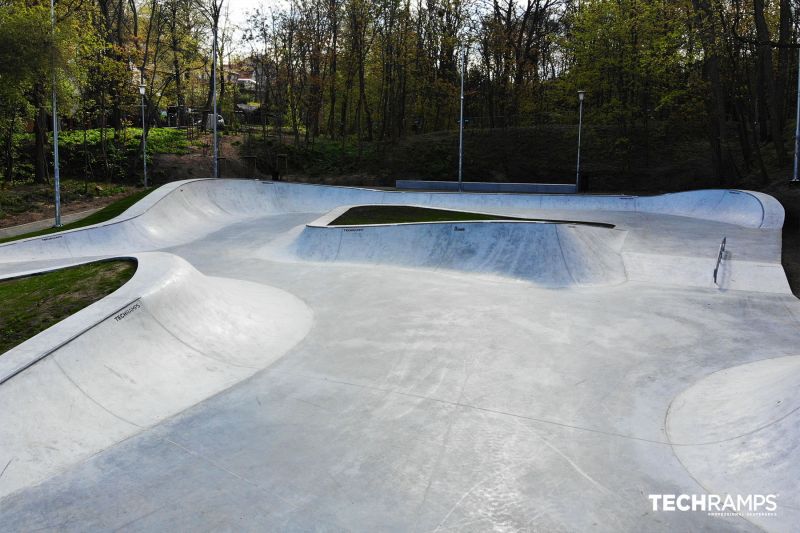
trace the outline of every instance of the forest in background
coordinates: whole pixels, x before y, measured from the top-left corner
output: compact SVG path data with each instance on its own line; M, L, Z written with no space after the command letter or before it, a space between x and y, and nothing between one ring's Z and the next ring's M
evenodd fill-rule
M412 136L457 129L461 62L466 58L465 107L469 131L534 127L559 129L577 122L577 90L586 90L585 123L604 131L598 153L631 154L641 148L675 150L669 143L699 143L719 186L734 185L746 177L764 181L791 162L796 91L798 22L791 0L290 0L269 4L252 12L243 27L232 25L227 16L228 0L58 0L53 32L48 1L0 0L0 175L6 184L24 181L47 182L52 168L51 95L54 71L62 129L85 132L94 149L75 157L92 158L94 171L107 178L129 179L139 168L131 163L129 127L139 123L139 84L145 85L146 123L155 124L165 108L173 105L181 115L192 109L207 113L211 106L211 36L217 32L218 100L223 117L234 121L237 102L258 110L256 123L295 147L312 147L320 140L361 154L372 146L398 144ZM233 69L251 71L254 84L238 91Z

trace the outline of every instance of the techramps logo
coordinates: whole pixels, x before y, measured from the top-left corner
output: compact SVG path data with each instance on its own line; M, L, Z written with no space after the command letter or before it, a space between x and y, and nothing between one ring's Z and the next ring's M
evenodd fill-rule
M778 505L777 504L778 494L721 495L717 494L649 494L648 498L652 504L652 511L657 512L705 512L708 516L723 517L735 516L750 517L772 517L777 516Z

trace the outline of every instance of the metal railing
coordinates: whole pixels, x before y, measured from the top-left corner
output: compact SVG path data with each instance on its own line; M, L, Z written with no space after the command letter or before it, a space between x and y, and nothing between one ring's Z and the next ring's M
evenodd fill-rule
M726 246L727 237L723 237L721 242L715 267L713 273L713 279L715 284L718 285L718 278L719 268L725 252Z

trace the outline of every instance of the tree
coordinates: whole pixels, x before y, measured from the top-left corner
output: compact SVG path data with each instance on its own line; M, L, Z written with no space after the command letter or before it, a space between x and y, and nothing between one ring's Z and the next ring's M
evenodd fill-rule
M16 1L0 11L0 114L4 132L4 177L9 181L13 175L13 137L19 118L36 114L36 135L35 176L38 181L44 181L47 175L46 148L46 99L45 95L47 75L50 71L54 43L50 29L50 11L42 4L29 5Z

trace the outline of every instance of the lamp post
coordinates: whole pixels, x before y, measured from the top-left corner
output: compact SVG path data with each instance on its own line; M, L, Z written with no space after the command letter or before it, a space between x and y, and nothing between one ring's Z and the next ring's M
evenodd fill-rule
M239 74L232 72L231 75L231 80L233 84L232 93L232 104L231 126L234 132L238 132L239 124L237 121L237 88L239 80Z
M576 193L580 192L581 188L580 177L580 165L581 157L580 159L581 141L582 119L583 101L584 103L585 91L583 90L578 90L579 108L579 121L578 136L577 153L576 176Z
M458 179L458 191L463 192L463 143L464 121L464 87L465 69L467 58L466 50L464 50L462 57L460 95L460 114L459 137L459 156Z
M217 130L218 124L216 78L217 76L216 70L217 58L217 35L218 31L216 18L213 25L212 67L211 65L212 89L212 110L213 116L212 120L213 144L213 159L212 168L213 178L219 178L219 168L218 145Z
M796 116L795 145L793 167L793 176L791 182L796 184L800 181L800 177L798 177L798 161L800 150L800 49L798 49L798 76L797 85Z
M213 178L219 178L218 158L217 119L217 98L216 83L218 24L220 14L223 6L224 0L212 0L209 2L202 2L198 4L200 11L211 23L213 44L212 49L211 77L213 126L213 155L212 168ZM204 117L208 117L207 116L204 110ZM204 129L208 127L206 122Z
M143 165L143 175L144 187L147 188L148 184L147 170L146 153L146 129L145 106L145 95L146 89L145 85L139 85L139 92L141 97L142 119L142 143Z
M55 25L56 19L54 6L55 0L51 0L50 4L51 12L51 24L53 41L53 45L51 58L52 76L52 108L53 130L54 160L54 184L55 206L55 214L54 227L62 227L61 216L60 183L59 152L57 106L57 96L56 85L57 81L55 55Z

